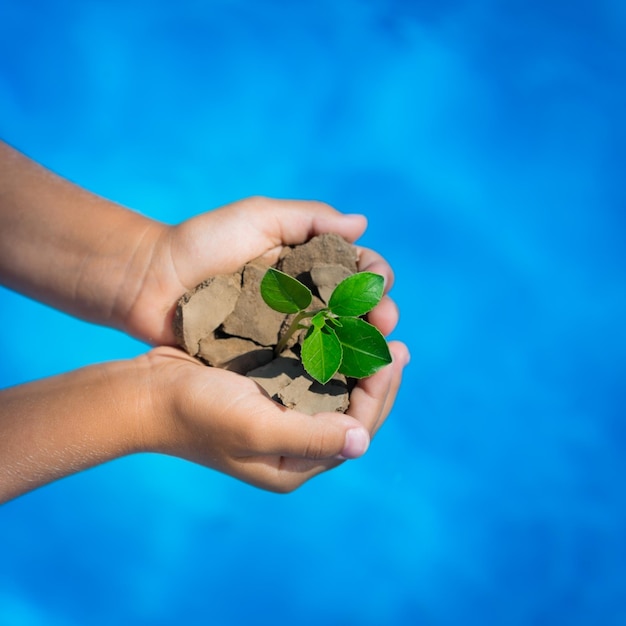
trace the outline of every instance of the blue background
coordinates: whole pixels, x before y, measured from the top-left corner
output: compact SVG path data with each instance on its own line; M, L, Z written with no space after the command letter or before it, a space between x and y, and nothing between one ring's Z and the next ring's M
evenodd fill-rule
M364 212L371 224L362 242L381 251L395 267L402 320L394 336L408 342L413 356L395 410L365 458L323 475L289 496L270 495L184 461L151 455L123 459L47 486L0 508L0 626L144 624L455 625L626 624L626 248L626 4L617 0L589 2L466 0L329 0L301 3L274 0L45 2L6 0L0 3L0 136L59 173L96 192L170 224L251 194L321 199L346 212ZM146 347L114 331L87 324L1 289L1 383L3 387L103 360L131 357Z

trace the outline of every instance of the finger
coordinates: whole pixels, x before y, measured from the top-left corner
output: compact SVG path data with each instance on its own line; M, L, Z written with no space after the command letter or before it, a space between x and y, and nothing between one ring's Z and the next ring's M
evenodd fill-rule
M369 434L357 420L341 413L319 413L312 416L282 407L273 402L260 414L255 417L255 426L248 436L248 456L273 455L313 460L330 459L340 456L347 458L356 458L364 454L369 445Z
M387 336L394 330L399 320L399 315L398 308L393 300L387 296L384 296L380 302L373 310L369 312L367 317L368 321L379 329L383 335Z
M361 272L366 271L378 274L383 276L385 283L385 294L392 288L395 279L393 271L389 264L379 253L367 248L358 247L357 251L358 257L358 268Z
M343 463L339 459L316 461L291 457L273 457L255 457L236 461L236 465L232 470L232 474L238 478L263 489L280 493L287 493L293 491L310 479Z
M379 253L367 248L358 248L358 267L359 271L367 271L378 274L383 276L385 282L384 293L387 294L393 285L395 278L392 268ZM399 318L398 309L394 301L387 297L383 297L381 301L368 315L368 321L377 327L385 335L390 334L396 326Z
M399 374L392 376L392 381L391 386L381 413L382 419L379 420L373 431L369 432L372 438L380 428L390 413L395 403L401 382L404 369L410 361L410 354L406 344L397 341L389 343L392 354L394 367L399 367Z
M360 421L372 435L378 430L388 415L395 400L400 384L403 370L409 359L408 349L403 343L394 341L389 344L393 359L392 363L372 376L361 380L353 390L350 397L350 406L347 413Z
M272 241L274 246L299 244L307 241L314 236L325 233L334 233L338 234L348 241L353 242L363 234L367 226L367 220L363 215L343 214L327 204L315 201L280 200L264 198L254 198L246 201L250 219L259 232L263 233Z

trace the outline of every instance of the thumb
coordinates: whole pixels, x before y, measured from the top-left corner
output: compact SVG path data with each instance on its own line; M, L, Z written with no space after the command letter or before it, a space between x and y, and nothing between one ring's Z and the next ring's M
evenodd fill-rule
M277 410L263 425L265 443L262 447L265 453L280 456L316 460L336 458L351 459L360 457L367 451L370 441L369 433L358 420L339 413L321 413L311 416L291 410Z

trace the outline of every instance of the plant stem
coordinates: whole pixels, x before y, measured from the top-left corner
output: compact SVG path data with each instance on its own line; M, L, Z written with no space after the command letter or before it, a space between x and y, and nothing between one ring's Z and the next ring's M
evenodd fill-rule
M309 311L303 310L296 314L296 315L287 331L283 335L275 347L274 352L275 356L278 356L286 347L289 340L296 331L305 328L299 324L304 319L312 317L319 311Z

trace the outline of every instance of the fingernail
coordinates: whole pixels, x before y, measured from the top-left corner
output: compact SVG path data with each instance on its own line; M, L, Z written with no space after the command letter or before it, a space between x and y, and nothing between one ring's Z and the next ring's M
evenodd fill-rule
M350 213L348 214L343 214L345 218L347 218L355 221L364 222L367 227L367 218L365 215L356 213Z
M340 459L354 459L363 455L368 449L370 441L369 435L365 429L361 428L352 428L346 432L344 446L340 455Z
M400 360L403 367L409 364L409 363L411 359L411 355L409 350L405 343L400 347L402 348L400 352Z
M407 348L405 355L404 364L405 366L409 364L411 360L411 355L409 350Z

